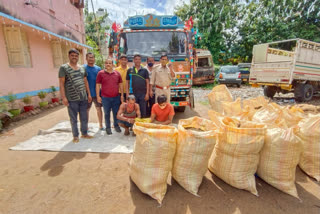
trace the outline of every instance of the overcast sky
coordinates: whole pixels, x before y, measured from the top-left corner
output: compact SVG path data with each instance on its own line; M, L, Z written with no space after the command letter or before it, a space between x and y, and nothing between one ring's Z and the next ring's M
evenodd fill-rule
M130 16L145 14L151 13L160 15L161 14L168 15L172 15L175 7L184 3L190 4L190 0L93 0L95 11L99 8L103 8L107 10L109 14L109 18L114 21L123 25L124 20L125 20ZM91 4L89 4L89 11L92 11Z

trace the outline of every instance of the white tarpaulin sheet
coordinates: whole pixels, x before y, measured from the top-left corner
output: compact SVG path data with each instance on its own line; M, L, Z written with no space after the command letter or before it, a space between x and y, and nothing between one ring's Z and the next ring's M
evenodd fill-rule
M100 131L98 123L89 123L89 130L88 134L95 137L92 139L84 139L80 138L80 143L73 143L72 141L73 137L71 131L71 126L69 121L59 123L51 129L47 130L39 130L38 135L33 137L30 139L15 146L10 148L12 150L41 150L50 151L83 152L113 153L132 153L135 140L135 137L131 136L123 136L124 131L123 128L121 133L117 133L113 128L112 131L113 135L107 135L105 131Z

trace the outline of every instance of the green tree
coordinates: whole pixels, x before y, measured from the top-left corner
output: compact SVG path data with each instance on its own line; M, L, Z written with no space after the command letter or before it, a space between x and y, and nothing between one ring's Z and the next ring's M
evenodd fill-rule
M199 43L201 48L208 48L212 54L215 62L226 63L230 62L235 63L242 61L250 62L252 58L252 47L256 44L295 38L301 38L317 42L320 42L320 0L309 1L301 0L283 0L279 1L273 0L249 0L245 1L229 0L224 1L218 0L191 0L190 4L184 4L177 8L175 13L184 20L188 19L191 15L196 20L195 24L203 35L203 40Z
M93 12L89 12L88 7L88 1L85 2L85 7L84 11L85 15L85 23L86 41L89 46L93 47L93 51L92 51L95 55L96 60L96 64L102 68L103 67L104 67L103 57L101 54L101 48L104 43L106 40L106 36L105 34L108 29L110 29L110 26L103 26L103 24L107 18L108 17L108 13L107 13L100 17L96 17L96 16Z
M199 30L202 34L202 40L199 41L199 47L206 48L210 50L213 56L215 62L221 61L221 53L224 53L224 58L229 58L232 54L230 51L235 39L237 38L237 32L234 30L237 26L241 18L240 12L245 5L241 1L235 0L209 0L205 1L201 0L191 0L190 4L184 4L181 6L176 8L176 14L185 20L192 16L195 21L195 25Z

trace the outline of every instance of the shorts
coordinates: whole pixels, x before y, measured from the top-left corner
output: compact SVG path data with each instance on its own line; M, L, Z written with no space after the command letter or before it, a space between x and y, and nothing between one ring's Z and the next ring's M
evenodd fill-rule
M98 97L93 97L92 100L92 102L88 103L87 109L90 109L92 105L92 103L94 103L96 108L99 107L101 108L102 107L102 103L98 103L97 98Z
M118 123L122 123L123 124L127 127L133 127L133 124L130 123L126 121L118 120Z

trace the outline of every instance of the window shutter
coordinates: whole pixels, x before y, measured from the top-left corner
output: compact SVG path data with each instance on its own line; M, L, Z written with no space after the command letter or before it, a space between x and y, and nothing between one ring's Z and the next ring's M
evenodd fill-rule
M23 47L24 64L27 67L32 67L31 61L30 50L29 44L28 42L26 33L23 31L21 31L21 36Z
M13 67L18 66L23 66L24 64L24 58L22 41L21 37L20 28L16 28L9 26L4 26L5 41L6 43L7 52L9 61L9 65Z
M62 53L61 46L59 41L52 41L51 44L53 57L54 67L60 67L63 63L63 58Z

